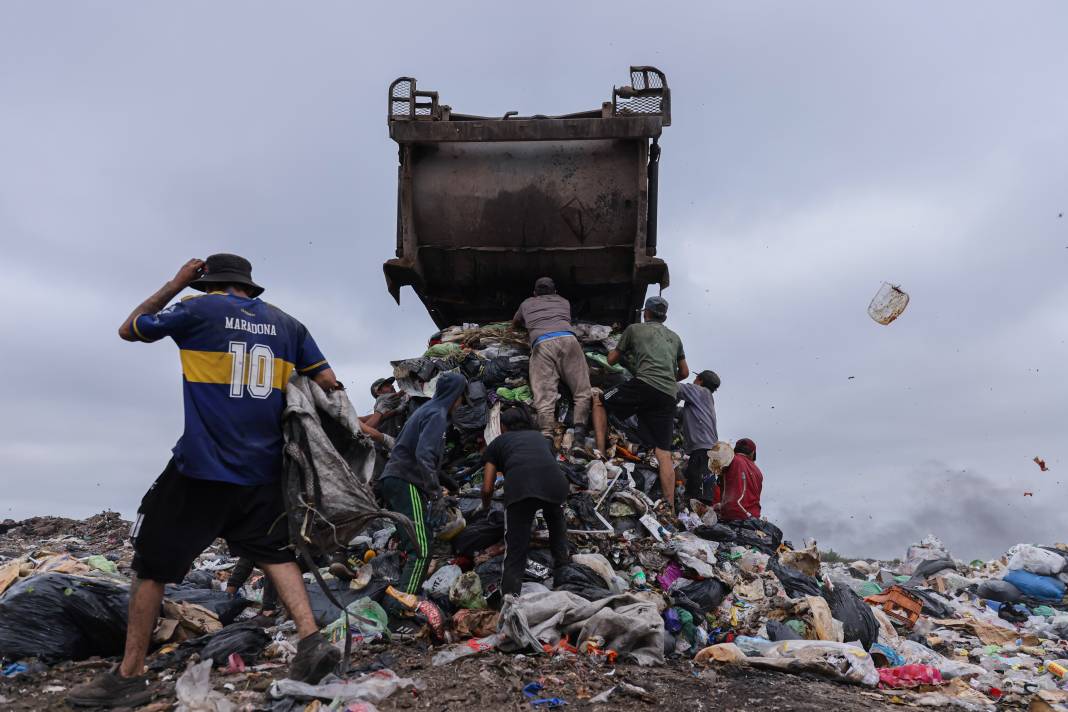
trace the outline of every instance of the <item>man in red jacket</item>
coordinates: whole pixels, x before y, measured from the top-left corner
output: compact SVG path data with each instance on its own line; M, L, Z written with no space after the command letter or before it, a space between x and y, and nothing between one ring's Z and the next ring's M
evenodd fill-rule
M756 455L756 445L751 439L743 438L736 443L734 450L735 456L722 475L721 493L714 507L721 521L738 521L761 516L760 499L763 481L762 473L755 463Z

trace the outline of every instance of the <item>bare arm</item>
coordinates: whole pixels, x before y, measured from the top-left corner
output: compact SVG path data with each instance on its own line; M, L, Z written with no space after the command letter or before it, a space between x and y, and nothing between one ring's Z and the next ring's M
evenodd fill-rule
M689 377L690 372L688 366L686 359L684 357L679 359L678 364L678 368L676 378L677 381L682 381Z
M621 352L617 349L612 349L608 354L606 358L608 365L616 365L620 361L621 357Z
M481 497L483 509L489 509L493 494L497 473L497 467L491 463L486 463L484 468L482 488L481 493Z
M135 318L144 314L154 314L164 308L172 299L192 282L200 276L204 263L201 259L191 259L176 273L175 277L167 282L155 293L135 308L118 329L118 335L124 340L133 342L139 340L133 330L132 323Z
M313 376L313 380L327 393L337 390L344 390L344 386L336 378L334 371L330 368L326 368Z

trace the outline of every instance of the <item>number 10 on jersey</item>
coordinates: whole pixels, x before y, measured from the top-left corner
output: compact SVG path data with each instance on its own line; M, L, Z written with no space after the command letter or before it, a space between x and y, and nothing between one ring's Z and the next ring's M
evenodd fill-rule
M270 394L273 387L274 355L269 346L262 344L253 344L250 349L246 342L230 341L229 350L232 357L232 367L230 385L230 397L235 398L243 398L246 388L252 398L266 399Z

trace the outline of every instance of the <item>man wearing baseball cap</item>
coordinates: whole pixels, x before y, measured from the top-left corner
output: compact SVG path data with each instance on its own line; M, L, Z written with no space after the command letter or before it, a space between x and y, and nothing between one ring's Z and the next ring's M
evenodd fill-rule
M158 291L133 310L119 328L119 336L126 341L154 342L170 336L179 348L183 377L185 428L164 471L143 498L131 534L134 551L132 566L136 576L131 586L125 650L120 666L72 689L67 701L76 706L134 707L146 704L153 695L144 672L145 658L160 609L165 583L181 583L196 557L218 537L225 538L233 555L250 558L272 581L301 636L288 677L314 684L336 667L341 654L319 633L283 521L285 506L280 481L282 471L284 388L293 372L308 376L327 392L341 387L328 363L304 325L281 310L257 298L264 290L252 280L250 261L233 254L218 254L189 261ZM166 306L186 286L206 293Z
M361 422L368 428L375 429L386 435L396 436L403 425L405 409L410 399L405 393L398 393L394 385L395 377L384 377L375 380L370 388L371 395L375 399L372 414L360 417Z
M604 393L601 399L594 398L594 423L597 446L602 453L606 450L607 422L604 411L621 419L637 416L641 436L646 445L652 445L659 467L659 476L663 496L669 507L674 508L675 478L671 452L675 411L678 400L678 382L688 377L689 371L680 337L663 324L667 319L668 303L663 297L653 296L646 300L643 313L644 323L632 324L626 328L615 349L608 353L607 362L613 365L621 360L635 377Z
M704 370L698 374L693 383L679 383L678 396L683 403L682 418L682 429L684 449L689 458L685 475L687 499L696 499L706 504L712 504L714 497L714 477L708 469L708 451L714 447L718 439L714 394L720 386L720 378L714 371Z
M527 329L531 346L531 355L529 365L529 378L540 430L547 437L551 438L556 424L555 414L559 383L562 379L570 390L574 399L574 419L575 439L579 442L585 439L591 403L591 388L588 367L583 349L572 330L571 317L571 304L557 293L555 284L549 276L536 279L533 295L522 302L513 319L513 326Z

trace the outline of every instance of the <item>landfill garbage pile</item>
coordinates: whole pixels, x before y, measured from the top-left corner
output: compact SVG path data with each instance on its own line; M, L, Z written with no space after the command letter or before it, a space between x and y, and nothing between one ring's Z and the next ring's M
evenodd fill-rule
M182 585L169 587L147 666L156 676L156 699L147 709L244 710L531 708L624 701L636 709L651 709L671 699L688 708L713 698L727 710L773 705L779 709L889 709L891 704L985 709L1068 709L1068 547L1018 544L994 561L957 561L933 535L909 548L903 561L824 562L814 541L796 546L765 518L722 523L711 508L676 493L677 515L663 506L655 460L628 423L611 421L606 452L596 452L593 440L575 441L568 393L558 400L555 451L571 486L565 509L572 562L554 575L544 521L536 524L520 597L500 596L504 550L503 505L480 509L481 449L499 434L502 407L530 407L526 335L499 325L453 327L436 334L424 355L393 362L399 390L389 407L400 421L432 393L440 373L461 371L470 382L449 434L441 471L450 493L433 503L429 518L435 533L428 576L418 597L395 590L403 564L394 522L377 519L333 554L313 562L332 591L329 597L306 575L313 611L322 631L341 650L348 641L354 652L342 669L315 686L284 679L296 642L295 626L284 615L262 616L265 581L255 574L232 596L224 590L236 562L220 541L202 555ZM117 516L110 512L82 523L41 518L0 524L0 707L27 710L44 698L58 705L63 693L121 654L132 551ZM595 387L608 388L628 376L604 358L619 336L607 325L577 325ZM673 453L678 473L686 467L684 454Z

